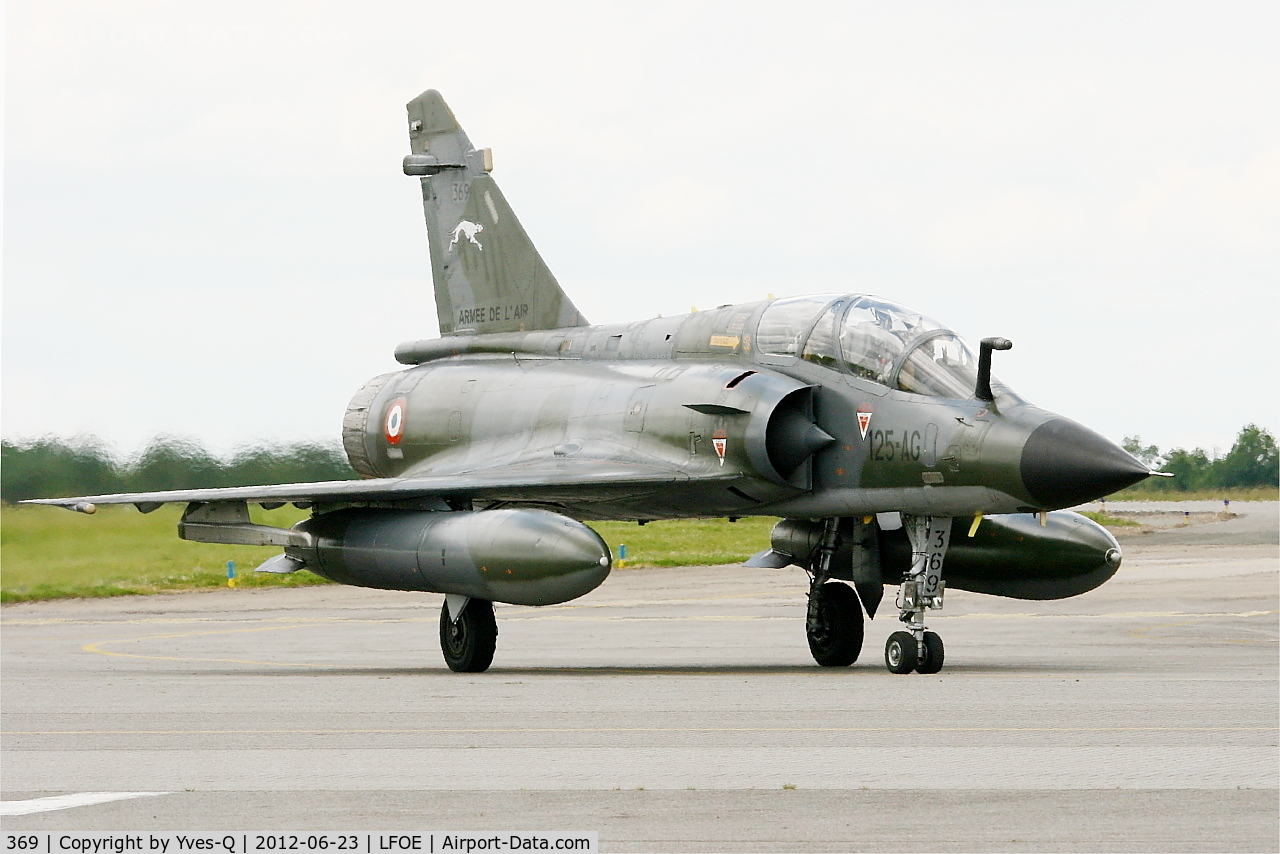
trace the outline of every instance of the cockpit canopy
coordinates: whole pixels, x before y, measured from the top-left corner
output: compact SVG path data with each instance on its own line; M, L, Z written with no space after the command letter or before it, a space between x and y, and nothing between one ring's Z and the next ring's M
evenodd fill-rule
M777 299L766 308L757 327L755 345L758 352L769 355L794 356L897 389L918 394L966 400L974 395L978 362L969 348L955 333L933 319L898 304L874 296L826 294Z

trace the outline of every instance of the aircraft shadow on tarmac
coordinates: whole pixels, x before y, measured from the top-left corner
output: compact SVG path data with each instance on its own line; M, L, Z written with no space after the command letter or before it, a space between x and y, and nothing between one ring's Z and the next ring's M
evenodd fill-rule
M825 668L809 665L668 665L600 666L491 667L492 677L521 676L595 677L619 675L715 676L728 675L803 675L807 678L822 676L851 678L879 676L885 673L877 666L881 663L878 658L847 668ZM221 677L232 676L258 676L275 678L283 676L322 677L372 676L377 677L449 677L452 671L442 667L295 667L284 666L265 669L229 670L168 670L173 675L197 676L204 674ZM1108 668L1077 662L1060 666L1033 662L1018 664L986 663L960 664L948 668L949 673L956 674L1041 677L1085 673L1106 675L1112 672Z

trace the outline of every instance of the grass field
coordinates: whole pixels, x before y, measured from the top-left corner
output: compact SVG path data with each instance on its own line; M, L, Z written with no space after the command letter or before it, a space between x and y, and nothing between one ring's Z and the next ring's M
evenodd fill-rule
M280 550L272 547L246 547L186 542L177 538L176 527L183 507L168 504L145 516L129 506L102 506L93 517L50 507L3 507L0 511L0 602L72 597L99 597L225 587L227 561L234 561L237 587L294 586L329 583L307 571L278 575L251 572L254 567ZM743 519L736 523L717 519L637 524L610 522L591 524L610 545L616 560L620 544L626 546L626 567L719 564L737 562L767 546L773 519ZM272 511L252 510L253 521L286 528L306 516L307 512L287 507Z
M769 547L769 534L777 519L770 517L744 518L732 523L725 519L656 521L642 525L620 522L589 523L611 547L616 561L619 545L626 545L626 566L671 566L716 565L740 562L754 553Z
M0 510L0 602L67 597L99 597L226 586L226 561L234 561L238 587L292 586L327 582L305 571L282 576L252 573L252 569L279 549L194 543L177 539L176 528L183 507L168 504L145 516L130 506L103 506L92 517L52 507L5 507ZM304 511L284 507L274 511L255 511L253 521L286 527L304 516Z
M1140 527L1139 523L1131 520L1111 516L1100 512L1088 511L1081 511L1082 515L1101 525L1111 528L1118 527Z

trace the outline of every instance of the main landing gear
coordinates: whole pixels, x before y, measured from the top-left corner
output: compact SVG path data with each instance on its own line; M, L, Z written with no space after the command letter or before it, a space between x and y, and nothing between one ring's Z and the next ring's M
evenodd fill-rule
M829 580L831 565L837 543L838 519L827 519L824 524L821 541L812 554L809 567L811 582L806 620L806 632L811 654L819 665L831 667L848 666L857 660L862 648L864 637L863 611L861 603L853 588L841 582Z
M925 675L941 671L944 659L944 646L938 634L926 629L923 616L928 609L942 609L945 586L942 576L943 563L950 537L951 517L911 517L904 515L902 519L912 546L912 562L902 579L896 604L907 630L892 632L885 645L885 664L892 673L902 674L916 671Z
M450 669L456 672L478 673L487 670L491 663L496 650L497 626L491 601L450 594L446 596L440 617L440 640L444 658Z

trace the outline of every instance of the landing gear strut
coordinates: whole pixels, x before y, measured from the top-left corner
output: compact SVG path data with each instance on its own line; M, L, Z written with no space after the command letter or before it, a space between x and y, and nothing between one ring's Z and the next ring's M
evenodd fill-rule
M440 621L440 640L444 658L450 669L456 672L478 673L487 670L491 663L496 649L497 628L492 603L486 600L472 599L462 596L448 595L441 610Z
M893 632L885 644L885 664L892 673L908 673L914 670L924 675L941 671L944 659L944 645L937 634L926 629L923 618L927 609L942 609L945 586L942 577L943 562L950 538L951 517L909 517L904 515L903 519L912 547L912 562L902 579L896 604L900 611L899 620L905 624L907 631Z
M810 562L811 581L806 622L806 632L811 654L819 665L833 667L848 666L857 660L863 644L864 630L862 606L854 589L838 581L830 581L830 569L837 542L838 518L825 521L821 541Z

